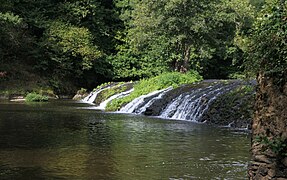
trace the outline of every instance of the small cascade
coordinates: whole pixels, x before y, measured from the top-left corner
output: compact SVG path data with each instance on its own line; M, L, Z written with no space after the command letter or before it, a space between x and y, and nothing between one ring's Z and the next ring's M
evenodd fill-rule
M83 102L93 104L95 100L96 99L98 94L104 90L109 88L111 87L105 87L107 88L103 88L92 92L86 97L81 101Z
M89 103L93 103L95 99L97 96L98 92L96 91L97 92L92 92L86 97L82 100L82 102Z
M152 92L146 95L143 95L137 98L136 98L132 101L123 107L121 108L119 112L128 113L134 113L135 111L136 110L141 107L145 105L145 103L151 101L149 100L159 96L160 94L165 92L169 89L171 88L166 88L168 89L159 90ZM148 100L148 101L145 100L149 99Z
M236 87L236 83L232 83L228 84L217 83L217 84L203 88L200 88L196 90L192 90L191 92L187 92L178 96L177 98L173 99L161 113L158 117L166 118L177 119L193 121L198 121L204 113L208 108L211 103L220 95L229 91L235 87Z
M132 89L131 89L127 91L122 92L118 94L116 94L110 97L104 101L97 107L94 109L99 109L104 110L109 102L113 100L113 99L122 98L129 95L132 91L134 91L133 87Z
M168 92L174 88L170 87L166 89L164 89L160 94L159 92L158 96L156 96L151 99L145 104L141 107L135 110L134 112L138 114L141 114L145 112L147 108L151 106L154 102L162 98L163 98L164 95Z

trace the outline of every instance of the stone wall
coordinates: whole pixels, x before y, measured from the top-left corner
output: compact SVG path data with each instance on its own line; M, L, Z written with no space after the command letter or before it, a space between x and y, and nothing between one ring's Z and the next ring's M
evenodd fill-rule
M287 83L286 79L282 81L276 81L272 78L268 78L266 75L260 74L258 77L258 84L256 96L255 112L252 127L253 132L252 151L252 160L248 170L250 180L261 180L268 179L287 180L287 136ZM261 139L265 139L264 141Z

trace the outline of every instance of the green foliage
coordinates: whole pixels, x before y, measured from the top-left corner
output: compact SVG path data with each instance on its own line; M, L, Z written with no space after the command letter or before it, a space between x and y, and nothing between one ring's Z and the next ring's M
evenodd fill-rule
M287 156L287 140L279 137L280 138L272 137L274 138L269 138L266 136L262 136L262 135L260 136L256 136L254 140L254 141L259 143L263 145L264 146L263 150L265 150L269 149L273 152L278 155Z
M244 73L240 72L237 72L229 74L228 78L233 79L246 79L246 75Z
M115 12L112 0L105 0L92 1L88 0L78 1L62 1L46 0L32 1L28 0L22 1L14 1L2 0L0 10L0 63L5 65L0 67L0 72L6 71L10 74L14 74L12 67L20 65L29 66L28 73L42 78L38 81L43 84L49 81L49 86L54 87L57 92L64 93L68 91L64 82L76 85L80 87L89 85L93 87L98 83L108 80L111 74L110 69L112 69L106 59L107 56L115 51L115 45L117 41L114 37L116 33L121 27L119 21ZM11 82L14 77L9 79Z
M242 98L247 94L254 94L255 96L255 89L254 85L242 85L240 86L234 90L229 93L229 94L231 97L234 96L238 96L238 95L242 97Z
M115 94L121 93L122 92L126 90L126 87L124 86L117 86L119 85L115 86L107 90L108 91L103 91L103 93L101 95L104 100L109 98L111 96Z
M142 95L144 95L154 91L170 87L178 87L179 85L191 83L202 80L202 77L195 71L191 71L185 74L184 74L177 72L165 73L155 77L147 79L143 79L138 82L138 83L134 85L134 90L130 95L123 98L113 100L107 105L106 110L111 111L115 111L119 109L122 106L130 102L134 99Z
M115 68L115 76L118 78L142 78L154 76L170 70L184 71L191 69L195 69L200 72L206 77L211 78L226 78L229 73L233 73L239 69L235 68L241 64L243 57L243 53L239 46L239 42L243 40L238 34L249 28L251 22L253 17L253 9L248 0L240 1L236 0L228 1L187 1L183 0L153 1L152 0L142 1L135 0L129 1L119 0L116 5L121 9L121 17L125 23L127 31L122 39L125 45L119 46L119 51L117 55L113 57L111 62Z
M122 50L116 55L111 56L110 55L109 60L112 65L113 69L113 79L116 80L128 79L128 80L132 79L133 80L139 80L137 79L152 77L167 71L168 70L167 65L165 62L159 59L155 60L147 57L144 57L143 55L125 51L126 50Z
M148 0L144 1L134 0L99 0L95 1L85 0L60 1L48 0L42 0L34 1L30 0L18 1L2 0L0 10L0 63L4 66L0 66L0 72L6 71L10 74L16 74L18 70L12 70L20 64L28 67L25 73L40 77L37 82L52 87L59 93L65 93L72 90L74 86L91 89L101 83L113 80L118 81L136 80L153 77L166 72L178 71L183 72L194 69L209 78L225 78L230 74L238 71L237 67L241 65L243 60L246 49L248 31L258 10L262 8L263 0L240 0L226 0L218 1L210 0L200 1L172 0L160 1ZM15 77L9 77L8 81L13 81Z
M250 38L249 49L249 58L245 65L248 67L249 72L257 72L261 71L265 73L270 76L275 76L279 77L279 79L285 76L284 73L286 72L287 62L287 48L286 44L287 26L286 21L287 11L287 7L286 3L281 3L284 1L277 0L268 3L262 11L256 21L252 30L252 34Z
M15 15L12 13L7 13L9 12L4 13L0 12L0 22L6 22L11 23L16 25L21 23L21 22L24 20L17 15Z
M101 89L112 85L114 83L112 82L108 82L101 84L97 86L97 87L93 89L94 92Z
M92 36L87 28L83 28L77 27L67 23L56 21L51 23L45 34L46 39L47 37L47 42L46 46L49 50L51 54L51 60L56 62L60 66L62 71L65 70L73 70L73 71L77 70L78 73L85 69L90 69L93 61L97 59L101 56L101 52L98 49L92 42ZM78 60L81 59L81 61Z
M46 96L40 95L42 94L38 94L34 92L32 93L30 93L26 95L25 100L27 102L41 102L48 101L48 97Z
M77 94L83 95L87 93L87 89L83 88L79 89L81 90L78 90Z

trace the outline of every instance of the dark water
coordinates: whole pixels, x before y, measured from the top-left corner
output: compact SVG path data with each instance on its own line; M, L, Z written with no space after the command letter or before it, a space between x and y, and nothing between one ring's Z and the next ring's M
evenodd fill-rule
M187 122L150 118L139 116L103 113L93 110L85 109L88 105L67 101L58 101L42 104L0 103L0 179L112 179L128 180L145 179L149 180L154 179L246 179L246 172L249 156L250 137L246 133L223 128L219 128Z

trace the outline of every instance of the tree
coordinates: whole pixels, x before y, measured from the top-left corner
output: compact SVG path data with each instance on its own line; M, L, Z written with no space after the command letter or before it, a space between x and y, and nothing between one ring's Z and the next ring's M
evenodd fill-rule
M236 58L242 60L242 51L235 42L236 32L246 26L248 16L240 12L240 8L236 9L235 2L246 9L250 7L247 0L240 4L237 0L233 2L212 0L200 1L172 0L164 1L127 1L117 1L123 12L121 17L125 22L127 30L123 37L123 41L126 45L120 47L120 52L118 57L123 57L112 63L122 62L121 60L130 58L134 61L136 71L145 67L144 63L152 64L151 68L147 67L141 76L148 76L160 73L163 71L178 71L185 72L192 68L202 72L207 77L226 77L229 72L229 68ZM222 64L222 69L217 73L211 74L217 70L218 64ZM241 18L235 17L238 13L243 16ZM130 68L125 70L131 72Z

